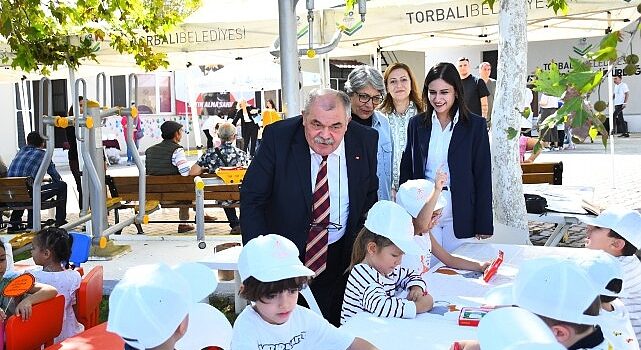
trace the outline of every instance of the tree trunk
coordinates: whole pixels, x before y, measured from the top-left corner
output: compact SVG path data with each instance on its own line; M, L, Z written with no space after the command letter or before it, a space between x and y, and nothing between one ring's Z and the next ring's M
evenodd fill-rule
M521 170L518 152L518 135L510 140L507 131L510 127L516 130L520 130L521 115L516 108L522 110L527 75L527 2L522 0L500 0L499 33L497 79L497 85L492 115L492 178L493 186L493 203L495 220L508 226L527 230L527 223L525 206L522 187Z

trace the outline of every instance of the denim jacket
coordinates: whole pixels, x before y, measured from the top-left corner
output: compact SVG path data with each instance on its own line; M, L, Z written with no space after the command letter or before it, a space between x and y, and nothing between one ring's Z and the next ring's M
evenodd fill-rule
M391 130L388 118L378 111L374 111L372 118L372 127L379 133L377 157L378 162L377 169L377 175L379 179L378 200L391 200L392 175L393 153L393 145L391 135Z

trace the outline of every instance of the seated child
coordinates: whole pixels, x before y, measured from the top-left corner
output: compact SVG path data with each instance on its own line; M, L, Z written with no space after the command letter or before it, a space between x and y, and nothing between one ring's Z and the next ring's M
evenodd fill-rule
M379 317L414 318L417 314L429 311L433 306L433 297L427 293L426 284L414 270L410 270L400 265L403 254L418 255L422 252L414 240L414 230L410 215L399 205L390 201L379 201L373 205L369 211L363 228L355 239L352 255L350 270L341 311L341 324L345 323L349 318L362 311L369 312ZM396 293L408 290L407 299L396 297Z
M298 257L299 251L293 242L281 236L271 234L265 236L261 235L249 241L242 250L237 263L242 284L239 295L252 302L240 314L234 324L231 349L236 350L277 349L377 349L367 341L350 335L332 325L320 315L297 304L299 291L306 287L314 272L303 265Z
M641 214L633 210L614 208L603 211L597 218L581 219L588 225L585 246L590 249L600 249L613 256L622 264L623 272L623 287L619 296L620 300L626 307L637 338L641 340L641 263L635 255L641 244Z
M58 294L54 287L44 284L36 282L32 288L27 293L21 297L16 297L12 298L6 297L0 294L0 320L4 321L9 317L15 314L24 320L28 320L31 315L33 305L53 298ZM0 245L0 273L3 277L0 281L0 292L14 279L19 275L14 272L7 272L7 256L4 245Z
M76 294L81 282L81 277L78 271L69 269L69 261L71 254L71 247L73 242L73 238L65 229L53 227L47 227L37 233L33 240L32 255L35 264L42 266L42 270L32 272L38 282L50 285L56 288L59 294L65 295L65 308L63 316L63 324L61 333L55 338L54 343L58 343L69 337L76 335L84 330L84 326L78 322L73 307L76 302Z
M109 299L108 331L118 334L124 341L126 350L163 349L174 350L181 338L203 337L203 334L193 334L198 325L192 325L189 319L198 307L200 301L207 297L216 289L217 279L215 272L203 264L195 263L184 263L171 267L161 262L160 264L144 265L129 268L122 279L114 288ZM225 347L229 344L208 344L208 346L215 345Z
M639 344L630 321L629 315L623 303L618 299L618 295L621 291L623 283L623 273L621 265L614 257L600 250L594 250L592 254L585 254L579 259L579 263L593 280L600 289L600 294L601 307L600 314L602 319L599 323L602 329L604 336L610 343L614 345L614 349L622 349L639 350Z
M497 305L515 305L525 309L539 316L549 327L559 343L568 349L600 349L604 350L613 349L611 344L605 339L600 326L594 326L602 320L599 316L601 305L599 295L602 288L598 288L595 283L596 279L591 278L577 260L573 260L561 257L541 257L526 260L522 263L513 283L495 287L486 296L487 303Z
M415 270L422 276L428 271L431 265L432 254L445 265L453 268L474 271L483 271L491 264L487 262L481 263L452 255L441 246L430 233L433 226L437 223L441 213L446 204L446 199L440 194L447 179L447 174L437 170L436 184L424 179L410 180L401 185L396 195L396 202L401 206L411 215L414 228L414 239L423 252L418 256L406 254L403 258L401 266Z
M483 317L479 323L477 330L478 341L464 341L456 342L449 350L508 350L529 349L562 350L566 348L559 344L549 328L539 317L524 309L516 307L506 307L494 310Z

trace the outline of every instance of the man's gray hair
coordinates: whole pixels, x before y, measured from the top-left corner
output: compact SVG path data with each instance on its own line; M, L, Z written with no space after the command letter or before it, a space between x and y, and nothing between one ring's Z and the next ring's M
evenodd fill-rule
M217 132L218 136L221 140L221 142L224 142L231 141L236 134L236 130L235 126L231 123L227 122L220 124Z
M386 90L383 75L379 71L372 67L367 65L362 65L352 70L348 76L347 81L345 84L345 90L348 95L350 95L361 89L371 85L375 89L384 97L386 93Z
M309 115L311 107L318 98L322 96L335 96L343 105L344 110L347 118L349 120L351 113L351 104L349 96L344 92L337 90L325 88L318 88L312 90L307 97L305 103L303 112L303 116L306 117ZM336 108L336 106L331 106L330 110Z

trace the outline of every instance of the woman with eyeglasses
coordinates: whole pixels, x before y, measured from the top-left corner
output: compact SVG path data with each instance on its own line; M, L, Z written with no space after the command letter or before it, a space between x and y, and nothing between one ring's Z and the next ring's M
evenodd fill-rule
M378 200L391 200L392 176L392 167L393 147L391 137L391 131L389 122L386 116L376 110L376 108L384 99L386 92L382 74L371 66L363 65L354 69L348 76L345 86L346 93L350 96L351 104L352 120L360 124L371 127L377 131L379 135L377 157L378 162L377 169L377 174L379 181Z
M403 63L397 62L389 65L384 74L384 81L388 92L379 108L380 111L388 118L390 125L393 145L392 188L395 194L399 187L401 157L406 145L407 139L407 127L410 118L419 113L424 112L424 104L420 97L420 92L417 86L416 79L409 67Z
M489 141L485 119L468 111L464 103L464 93L459 73L452 63L439 63L430 69L425 79L422 97L427 111L411 118L408 125L407 144L401 160L400 177L401 184L410 179L426 179L434 181L439 170L448 174L448 180L445 185L443 193L447 201L438 224L432 230L433 237L450 253L467 240L474 238L488 238L493 232L492 190L491 167Z

